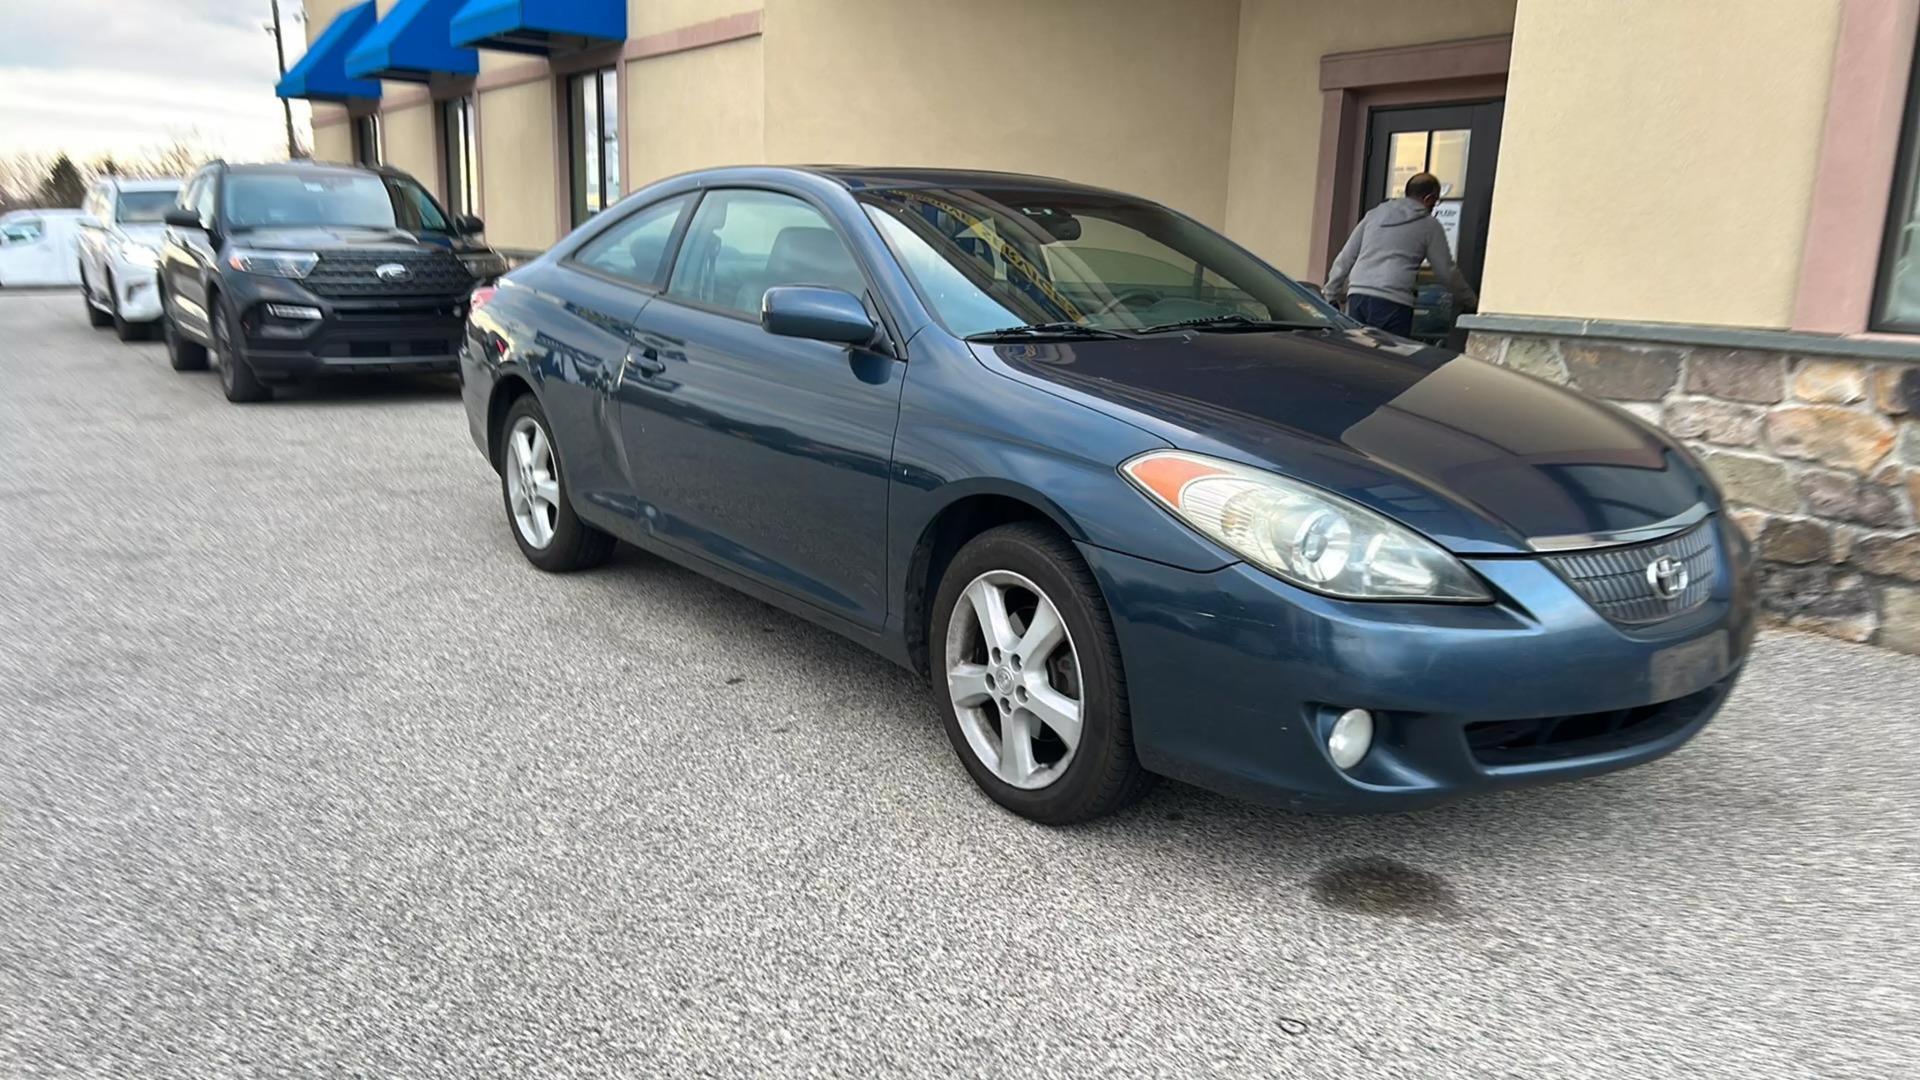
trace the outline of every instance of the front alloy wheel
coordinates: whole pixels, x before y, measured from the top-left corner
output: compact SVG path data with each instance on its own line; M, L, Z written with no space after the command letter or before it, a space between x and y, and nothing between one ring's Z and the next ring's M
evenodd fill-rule
M989 529L962 546L943 572L927 627L933 683L946 689L940 700L948 738L968 772L986 794L1011 811L1046 824L1067 824L1106 815L1137 799L1153 781L1135 756L1126 680L1110 615L1093 575L1070 539L1043 522L1020 522Z
M1041 790L1059 779L1071 763L1081 738L1082 701L1080 664L1070 635L1055 605L1037 585L1017 573L997 569L976 577L963 591L964 602L954 607L947 636L947 684L957 720L970 748L998 779L1014 788Z

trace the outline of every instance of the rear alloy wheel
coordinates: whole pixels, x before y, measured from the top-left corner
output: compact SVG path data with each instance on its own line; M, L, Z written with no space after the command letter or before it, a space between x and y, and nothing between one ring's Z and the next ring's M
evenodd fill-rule
M1014 812L1047 824L1065 824L1103 816L1131 803L1150 786L1152 778L1136 761L1117 641L1097 586L1070 542L1053 530L1037 524L1013 524L988 531L967 544L955 557L941 584L930 627L936 680L945 682L944 711L950 741L975 781L992 798Z
M169 296L163 291L161 298L162 302L161 330L170 365L176 371L202 370L207 366L208 358L206 347L184 336L176 325Z
M544 412L530 393L516 400L504 420L500 456L503 498L513 535L524 556L538 568L551 572L566 572L598 566L612 554L614 537L580 520L573 510Z
M226 299L222 297L216 301L211 321L215 361L226 398L233 403L250 403L269 399L272 395L272 389L259 381L237 346L243 338L237 318Z

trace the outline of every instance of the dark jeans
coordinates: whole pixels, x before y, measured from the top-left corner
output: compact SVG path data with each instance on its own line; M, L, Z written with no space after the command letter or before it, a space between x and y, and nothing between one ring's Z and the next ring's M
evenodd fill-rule
M1349 295L1346 312L1349 316L1365 324L1399 336L1409 336L1413 326L1414 308L1377 297L1358 293Z

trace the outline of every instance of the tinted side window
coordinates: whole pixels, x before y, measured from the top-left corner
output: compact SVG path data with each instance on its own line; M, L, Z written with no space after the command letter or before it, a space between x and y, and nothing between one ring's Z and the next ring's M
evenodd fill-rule
M685 237L668 286L668 294L757 318L765 290L776 285L802 284L835 287L861 296L866 286L857 264L837 232L821 213L799 198L778 193L750 190L723 190L709 193L701 202Z
M574 257L575 261L606 274L645 286L657 285L673 230L692 196L684 195L668 199L639 210L609 228L584 246Z

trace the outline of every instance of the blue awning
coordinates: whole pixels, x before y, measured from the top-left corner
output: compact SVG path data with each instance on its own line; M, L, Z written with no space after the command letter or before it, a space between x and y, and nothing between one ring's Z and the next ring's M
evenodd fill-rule
M433 74L474 75L478 70L477 52L452 45L449 35L449 22L464 0L399 0L347 54L344 67L348 76L419 82L428 82Z
M626 0L466 0L451 21L451 35L454 45L548 55L588 46L626 40Z
M276 86L276 94L283 98L300 98L318 101L343 102L354 99L377 99L382 95L378 81L348 77L343 66L345 56L375 24L377 17L375 0L366 0L341 11Z

